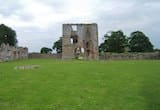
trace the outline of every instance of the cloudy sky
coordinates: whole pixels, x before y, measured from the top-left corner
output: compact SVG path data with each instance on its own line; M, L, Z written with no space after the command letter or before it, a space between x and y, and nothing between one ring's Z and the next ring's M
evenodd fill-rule
M149 37L155 48L160 48L160 29L159 31L160 23L160 0L102 0L0 0L0 23L6 24L7 26L11 27L16 31L18 40L19 41L18 45L23 46L27 46L30 52L39 52L41 47L52 47L54 41L58 40L62 35L62 23L97 23L99 28L99 43L103 42L102 41L103 35L107 32L111 31L122 30L128 37L131 32L138 30L142 31Z

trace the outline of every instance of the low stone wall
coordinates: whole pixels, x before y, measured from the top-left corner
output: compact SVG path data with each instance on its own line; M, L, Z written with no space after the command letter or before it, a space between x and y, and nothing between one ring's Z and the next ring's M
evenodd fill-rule
M61 54L48 54L34 53L29 53L29 58L43 58L41 59L46 58L50 58L57 59L61 59Z
M151 59L160 59L160 53L159 52L156 52L152 53L104 53L100 55L99 59L104 60L136 60Z
M136 60L151 59L160 59L160 53L158 52L154 52L156 53L105 53L100 55L99 58L101 60ZM62 59L61 54L49 54L33 53L29 53L28 59L29 58L43 58L41 59L46 58L57 59L61 59L61 57Z

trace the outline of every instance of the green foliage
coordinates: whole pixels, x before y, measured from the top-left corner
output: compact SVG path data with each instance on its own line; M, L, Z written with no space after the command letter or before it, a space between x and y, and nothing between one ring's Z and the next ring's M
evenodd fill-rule
M47 59L33 59L31 60L25 60L9 62L4 63L0 63L0 110L160 110L160 61L156 60L138 61L88 61L67 61ZM13 69L17 66L26 65L33 65L34 64L40 65L38 69L25 70L17 70Z
M51 53L52 51L52 49L46 47L42 47L44 48L41 48L40 53Z
M0 45L3 43L8 44L12 46L16 46L17 42L18 42L16 38L16 32L9 27L3 24L1 24L0 27Z
M126 37L123 33L122 31L115 31L117 32L112 31L111 34L111 35L106 34L104 37L105 38L104 42L100 44L99 49L100 52L117 52L119 53L128 51L133 52L152 52L154 51L153 46L149 39L143 32L139 31L132 32L129 38L126 38Z
M104 41L104 42L100 44L99 49L100 54L101 53L106 52L108 52L107 40Z
M149 39L143 32L137 31L136 32L132 32L130 37L129 40L129 45L131 52L152 52L153 50L153 46Z
M57 53L62 53L62 39L60 39L55 42L54 43L52 48L55 50L56 50Z
M122 31L113 31L112 30L111 35L106 34L104 37L105 39L104 43L103 43L99 46L99 50L101 51L108 52L115 52L120 53L125 51L125 48L127 44L127 40L125 35L124 35Z

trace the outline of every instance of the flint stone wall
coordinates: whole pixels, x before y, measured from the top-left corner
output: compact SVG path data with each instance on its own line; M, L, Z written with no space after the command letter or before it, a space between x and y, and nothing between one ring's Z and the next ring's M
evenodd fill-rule
M47 58L60 59L61 59L61 54L48 54L34 53L29 53L29 58L37 58L42 59Z
M160 59L160 52L153 52L151 53L104 53L100 55L100 59L103 60L136 60L151 59Z

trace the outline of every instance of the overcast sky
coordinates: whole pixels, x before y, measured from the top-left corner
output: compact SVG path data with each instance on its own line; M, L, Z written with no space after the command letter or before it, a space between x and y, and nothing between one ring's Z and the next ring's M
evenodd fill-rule
M62 23L97 23L99 30L99 43L101 43L103 37L106 32L113 31L122 30L128 37L132 31L140 30L145 33L149 37L155 48L160 48L160 13L160 0L102 0L0 0L0 24L5 24L15 30L17 34L18 41L19 41L18 45L23 46L27 46L30 52L39 52L41 47L52 47L53 43L57 40L62 36Z

